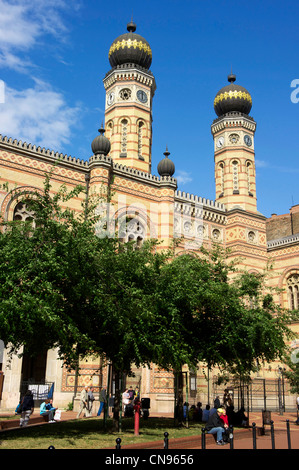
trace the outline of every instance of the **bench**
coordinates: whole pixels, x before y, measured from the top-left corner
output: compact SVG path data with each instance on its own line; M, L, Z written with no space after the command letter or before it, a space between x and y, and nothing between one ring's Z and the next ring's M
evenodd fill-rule
M20 418L15 418L17 419L9 419L1 421L0 422L0 431L2 431L10 429L20 428ZM42 424L47 422L48 420L48 416L44 417L39 415L33 416L35 415L31 416L29 420L28 425L38 424Z

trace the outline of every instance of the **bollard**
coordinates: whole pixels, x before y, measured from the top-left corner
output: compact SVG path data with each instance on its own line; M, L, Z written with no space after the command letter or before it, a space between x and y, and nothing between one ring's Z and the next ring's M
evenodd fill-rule
M254 450L257 449L256 442L256 423L254 422L252 423L252 427L253 443L253 448Z
M121 441L121 438L117 438L116 441L116 449L121 449L121 444L120 446Z
M165 432L164 435L164 449L168 449L169 439L168 441L168 436L169 436L168 432Z
M205 431L205 427L203 427L202 430L202 449L206 449L206 440Z
M270 423L271 427L271 435L272 449L275 449L275 445L274 432L274 423L271 419Z
M231 424L229 427L229 435L230 449L233 449L234 448L233 443L234 436L233 435L233 427Z
M290 424L288 419L286 420L287 428L287 437L288 445L288 449L291 449L291 444L290 429Z

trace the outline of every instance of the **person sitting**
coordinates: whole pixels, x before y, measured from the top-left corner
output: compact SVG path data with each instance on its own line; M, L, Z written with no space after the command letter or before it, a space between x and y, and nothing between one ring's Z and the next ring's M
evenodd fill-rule
M46 417L48 417L48 421L49 423L53 423L57 422L54 420L54 415L56 408L53 408L53 407L49 399L46 399L40 406L40 415Z
M202 420L203 422L207 422L209 418L210 412L210 405L207 404L205 410L203 410L202 415Z
M230 425L235 425L236 423L235 416L236 414L234 410L234 406L232 404L228 406L227 405L226 412L228 419Z
M200 402L198 402L196 407L194 413L193 417L194 421L201 422L202 420L202 416L203 412L202 407L202 403Z
M223 438L224 442L229 442L229 423L228 418L227 416L225 407L222 408L222 412L220 415L220 419L223 421L224 425L225 433L223 433Z
M225 432L224 424L223 420L219 419L224 409L218 408L215 413L211 415L210 416L206 425L206 429L208 434L212 434L215 436L216 434L216 444L219 445L223 445L226 443L223 439L223 435Z
M186 421L188 413L189 413L189 403L185 402L183 406L183 417L184 421Z
M195 407L195 405L192 405L190 408L188 415L188 419L189 421L193 421L194 419Z
M237 413L235 413L235 425L240 426L248 426L248 419L245 414L245 408L243 407L241 407L240 410L237 411Z

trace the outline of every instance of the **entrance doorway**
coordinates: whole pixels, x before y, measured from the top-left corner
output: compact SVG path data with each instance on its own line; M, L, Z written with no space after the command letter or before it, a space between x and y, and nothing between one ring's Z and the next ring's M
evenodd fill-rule
M25 393L30 389L33 393L34 401L36 405L40 405L47 397L51 387L52 383L46 382L47 351L44 351L36 356L30 356L25 353L23 357L21 374L20 393L20 397L24 396Z

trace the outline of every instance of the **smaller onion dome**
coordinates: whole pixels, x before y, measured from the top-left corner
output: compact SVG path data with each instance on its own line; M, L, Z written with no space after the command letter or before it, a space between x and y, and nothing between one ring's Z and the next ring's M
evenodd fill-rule
M168 151L167 147L166 146L166 151L164 152L165 158L160 161L157 167L158 172L160 176L171 176L174 174L175 170L175 166L173 162L168 158L170 154Z
M103 123L100 129L97 130L101 133L96 137L93 139L91 146L92 150L95 155L98 154L108 155L109 152L111 147L109 139L104 136L105 130L103 127Z
M217 94L214 100L214 109L218 117L227 113L232 112L238 112L243 113L248 115L251 109L252 105L252 99L248 91L243 87L239 85L234 84L236 77L234 74L231 74L227 77L230 84L222 88Z
M108 56L111 67L119 66L125 64L133 64L138 65L149 70L152 60L152 52L149 43L140 35L135 33L136 29L136 24L132 21L126 25L128 33L123 34L117 37L113 42L110 48Z

